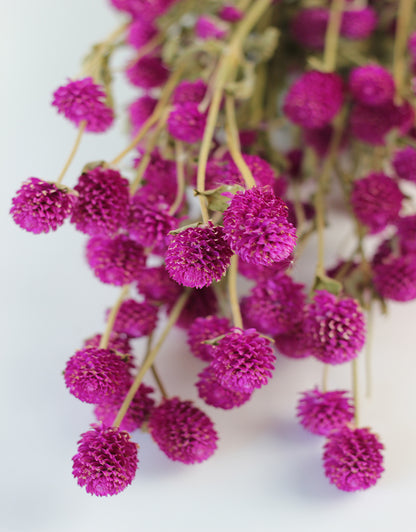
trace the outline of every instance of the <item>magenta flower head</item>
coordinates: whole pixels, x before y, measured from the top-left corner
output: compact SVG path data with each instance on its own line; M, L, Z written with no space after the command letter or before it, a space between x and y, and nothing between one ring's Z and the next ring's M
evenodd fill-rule
M169 75L169 72L160 57L152 56L144 56L130 65L126 70L126 74L131 84L144 89L153 89L151 88L159 87L165 83Z
M325 42L325 36L329 18L329 10L326 8L317 7L315 8L311 8L299 9L292 22L291 31L294 40L301 45L314 50L323 50Z
M360 222L368 227L369 231L374 234L383 230L387 225L396 221L400 213L403 198L403 194L395 181L382 172L374 172L364 178L354 181L351 194L351 204L355 215Z
M372 266L374 287L383 298L395 301L404 302L416 299L416 253L411 251L399 256L392 253L380 260L373 260Z
M102 87L94 83L92 77L88 77L83 79L72 81L65 85L60 87L54 92L52 105L58 108L58 113L62 113L68 119L78 126L84 121L86 122L86 131L93 132L105 132L111 125L114 118L113 110L104 103L106 95Z
M309 337L305 329L304 313L302 313L302 317L292 325L292 327L288 332L276 335L274 338L276 348L279 353L289 358L296 359L306 358L311 355L309 344Z
M251 394L255 388L259 388L267 383L274 369L275 356L272 349L270 341L262 336L254 329L250 329L242 330L238 328L233 328L229 333L216 344L212 351L213 355L211 366L219 383L224 387L236 392L247 393Z
M146 259L143 248L138 244L124 235L119 235L114 238L100 237L102 236L91 237L87 244L86 253L88 263L94 272L95 276L99 278L101 282L118 286L122 286L130 283L138 279L145 264Z
M264 266L251 263L245 261L240 258L238 262L238 270L240 274L252 280L259 281L267 278L276 274L285 272L293 263L293 256L291 255L282 261L274 263L269 266Z
M72 212L77 199L75 194L65 187L33 177L25 181L12 200L12 206L10 212L16 224L27 231L36 234L47 233L51 230L54 231L63 224L65 220Z
M139 49L149 42L157 33L157 29L151 20L144 17L138 17L133 20L129 26L126 40L129 45L137 49Z
M213 315L209 316L197 318L192 324L188 330L188 344L192 353L198 358L208 362L212 360L212 345L204 343L205 341L213 339L226 333L230 330L230 324L228 318L223 318Z
M347 10L343 12L340 33L342 36L352 40L359 40L368 38L374 30L378 21L377 15L373 8L369 7L358 9Z
M297 416L305 429L314 434L328 436L332 431L340 429L345 425L353 420L354 416L354 409L349 392L339 390L323 392L319 391L317 387L313 389L302 393L302 396L297 405Z
M120 429L128 432L132 432L142 426L145 421L147 421L156 401L150 395L154 393L154 389L142 383L139 387L120 425ZM94 413L97 419L105 425L111 426L113 423L123 402L129 388L117 391L114 395L109 396L106 400L97 405L94 409Z
M243 12L239 9L233 5L229 4L227 4L223 6L218 14L221 19L231 23L239 21L243 16Z
M114 331L120 334L124 334L132 338L139 338L143 336L147 336L155 329L157 321L158 308L155 306L147 302L138 302L133 299L126 299L121 305L118 311L113 328ZM107 319L110 312L109 309L106 314Z
M381 106L370 106L357 103L352 108L350 116L350 126L352 135L359 140L372 145L385 145L385 137L390 130L395 127L395 124L392 115L395 106L390 102Z
M206 189L213 189L223 184L233 185L237 184L245 188L245 182L238 168L232 159L230 154L226 153L221 159L212 159L208 160L206 175ZM256 155L242 154L244 160L251 172L255 181L258 186L264 186L269 185L273 187L277 180L275 171L268 162Z
M73 458L73 475L77 480L78 485L85 486L87 492L97 496L103 496L114 495L124 490L133 481L138 465L138 445L132 442L128 433L117 428L107 426L100 424L93 424L92 429L82 434L78 444L78 452Z
M171 136L176 139L189 143L194 143L202 140L206 123L206 114L199 111L197 102L187 102L185 103L177 104L170 113L167 122L167 128Z
M197 37L201 39L221 39L226 36L227 32L227 28L222 21L213 17L205 15L201 15L197 20L195 24L195 32Z
M164 265L150 268L145 268L142 270L138 279L137 286L138 292L144 296L149 301L156 304L174 304L180 295L182 290L180 286L169 277Z
M196 384L199 397L205 401L208 405L226 410L238 407L247 402L251 397L251 393L237 392L224 387L218 381L212 368L208 366L198 375L199 379Z
M164 159L155 151L152 155L143 177L144 185L140 189L140 196L147 198L149 202L160 202L160 196L164 197L167 204L171 205L175 200L177 189L177 182L176 165L175 161Z
M306 299L304 291L304 285L295 283L290 276L280 273L260 281L251 291L250 295L242 299L241 308L246 327L253 327L265 334L272 336L288 332L301 314L302 314Z
M207 225L195 227L190 227L172 236L165 258L166 268L172 279L185 286L200 288L210 285L214 280L219 281L226 271L230 263L232 252L225 239L223 227L215 226L209 221Z
M121 357L112 350L91 347L78 350L68 361L64 373L65 382L71 394L84 402L95 404L105 401L108 397L117 392L118 389L126 389L130 379L128 363Z
M161 450L172 460L190 464L202 462L210 457L217 448L216 442L218 437L213 424L206 414L193 405L191 401L182 401L177 397L170 399L166 399L152 411L148 425L150 434Z
M412 253L416 252L416 213L411 215L405 216L399 218L396 223L397 231L397 235L399 239L401 249L407 253Z
M270 186L256 187L234 194L230 205L224 213L224 229L230 246L244 261L265 266L270 266L274 263L285 260L293 251L296 241L296 231L292 224L287 221L288 210L286 204L279 198L275 196Z
M129 13L134 18L142 18L153 19L164 13L166 10L178 0L110 0L111 4L117 9Z
M136 135L138 131L143 125L153 112L157 104L158 100L147 95L144 95L139 98L130 105L128 109L130 120L132 125L132 129L131 133L133 137Z
M131 345L128 337L124 335L112 331L109 340L108 345L108 349L116 351L121 354L129 355L132 351ZM96 335L87 339L84 343L84 347L99 347L102 335L97 333Z
M387 103L393 99L395 91L395 86L393 78L389 71L378 65L373 64L355 68L351 71L349 79L349 87L354 99L362 104L370 106L378 106Z
M184 307L175 325L184 329L188 329L197 318L216 314L218 311L218 302L214 290L209 286L204 288L192 290L187 302ZM167 311L169 314L173 305L169 305Z
M296 81L291 85L285 99L283 109L286 116L293 122L305 128L320 128L329 123L340 110L343 100L343 81L337 74L314 71L310 71L305 73Z
M351 492L366 489L376 484L381 475L384 470L383 465L383 458L381 451L384 447L377 437L366 428L361 428L352 429L344 427L339 430L330 434L324 447L323 463L326 475L329 479L331 483L341 490Z
M174 90L172 99L174 105L179 105L191 102L196 103L201 103L206 93L207 87L206 83L202 79L198 79L194 81L184 80L179 83Z
M404 148L396 151L392 162L396 175L401 179L402 179L416 183L416 149L410 146Z
M71 217L71 223L75 224L77 230L90 235L100 235L113 236L126 220L129 201L129 184L128 180L122 177L118 171L107 168L97 167L81 175L76 186L74 188L79 196Z
M308 306L305 327L309 338L311 354L323 362L334 365L349 361L357 357L365 342L365 322L363 313L355 300L349 297L338 298L334 295L321 289L315 293L314 301Z

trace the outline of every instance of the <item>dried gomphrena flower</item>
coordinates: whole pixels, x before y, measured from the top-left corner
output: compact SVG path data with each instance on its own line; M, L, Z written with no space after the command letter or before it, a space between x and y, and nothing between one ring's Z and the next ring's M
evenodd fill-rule
M239 392L228 389L221 385L216 377L213 369L209 365L198 375L199 379L196 383L199 397L205 401L205 403L216 408L220 408L226 410L241 406L251 398L252 394L250 393Z
M228 318L223 318L213 315L210 316L198 317L188 329L188 344L192 353L199 359L209 362L212 358L212 345L205 343L205 341L216 338L226 333L230 330L230 324Z

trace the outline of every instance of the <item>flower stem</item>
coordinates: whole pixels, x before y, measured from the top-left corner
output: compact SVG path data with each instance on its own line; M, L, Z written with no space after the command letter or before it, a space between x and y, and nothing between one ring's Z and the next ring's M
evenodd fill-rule
M393 55L393 76L396 87L396 103L400 104L402 100L403 87L407 70L406 67L406 50L410 27L413 16L414 0L400 0L398 8Z
M235 254L231 257L231 261L228 273L228 284L230 303L232 314L234 326L242 329L243 327L241 312L238 299L237 284L238 258L239 257Z
M61 184L62 181L78 149L84 132L87 124L87 123L84 119L80 124L74 145L68 158L64 166L55 183L57 185Z
M177 181L177 188L176 197L173 203L170 208L169 213L170 215L174 215L180 206L182 202L185 190L185 165L184 167L185 159L185 154L182 141L176 140L175 143L175 157L176 161Z
M112 309L109 315L107 322L106 329L104 333L101 337L99 348L102 349L107 349L111 333L114 326L115 320L121 305L123 301L127 295L129 291L130 285L125 285L123 288L119 297Z
M167 395L166 389L162 382L159 374L154 364L151 367L151 371L159 389L161 393L163 398L166 399L168 398L168 393Z
M153 363L168 334L176 322L190 295L190 290L186 289L178 299L172 310L165 328L162 333L160 338L154 347L150 351L143 363L125 398L121 407L113 424L114 427L119 427L142 381L144 376Z
M324 72L333 72L336 68L336 64L340 30L342 18L342 16L345 0L333 0L331 4L328 26L326 31L325 40L325 44L323 60L324 68Z

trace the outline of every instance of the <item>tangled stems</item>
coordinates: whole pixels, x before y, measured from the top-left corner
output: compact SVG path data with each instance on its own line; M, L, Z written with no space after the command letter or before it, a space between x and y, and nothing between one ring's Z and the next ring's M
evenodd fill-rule
M84 119L80 124L76 138L75 142L68 158L64 166L55 183L57 185L61 184L66 173L75 156L78 149L84 132L87 124L87 123Z
M130 285L125 285L122 290L120 296L111 310L107 322L106 329L104 333L101 338L99 346L100 349L105 349L107 348L111 333L114 326L115 321L118 312L123 301L127 295L129 291Z
M172 310L165 328L162 333L161 336L155 346L150 350L129 390L125 398L113 424L114 427L119 427L146 373L153 363L168 334L176 322L188 299L191 291L187 288L178 299Z

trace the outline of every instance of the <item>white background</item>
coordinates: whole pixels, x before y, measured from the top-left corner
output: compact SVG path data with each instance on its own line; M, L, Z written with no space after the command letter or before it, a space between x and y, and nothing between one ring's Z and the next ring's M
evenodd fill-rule
M123 20L101 0L73 0L66 2L50 0L3 2L0 23L1 188L0 205L2 256L0 263L1 309L0 407L1 411L0 472L0 532L111 531L210 531L214 530L265 531L283 529L293 531L409 531L415 529L413 506L416 489L415 373L416 369L416 303L391 305L389 318L376 316L373 347L374 377L373 395L370 401L361 392L361 423L378 433L385 445L385 474L376 487L366 492L353 494L340 492L328 483L321 468L322 439L303 432L292 416L299 392L320 383L321 367L316 361L279 359L272 383L256 393L250 403L235 411L221 413L207 406L203 409L213 418L220 435L219 449L207 463L191 467L171 462L154 446L148 435L134 434L140 445L140 467L133 485L117 497L100 499L86 494L71 476L71 459L79 436L93 419L90 406L78 402L66 391L61 373L66 361L81 344L83 339L103 329L103 310L114 302L119 290L100 284L86 267L83 256L84 237L67 224L54 234L34 236L14 226L8 213L12 195L29 175L52 180L58 175L75 137L75 129L49 106L54 89L79 72L80 59L90 45L105 37ZM202 365L187 352L184 335L177 331L160 354L159 366L170 394L195 399L193 382ZM85 161L113 158L126 142L122 120L111 134L85 137L80 151L64 183L73 186ZM330 371L330 386L349 386L350 368L346 365ZM339 246L348 231L342 219L330 238ZM307 251L308 269L312 269L315 257ZM123 97L130 92L120 87Z

